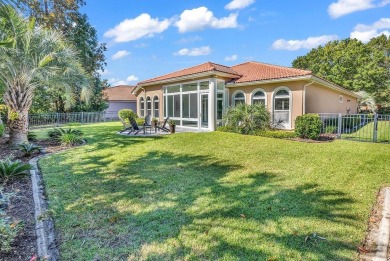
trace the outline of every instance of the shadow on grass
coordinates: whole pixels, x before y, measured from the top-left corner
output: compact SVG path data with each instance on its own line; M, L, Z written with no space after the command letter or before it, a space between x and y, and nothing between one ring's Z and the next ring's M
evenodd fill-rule
M131 158L126 162L115 165L114 169L103 171L109 163L106 157L92 156L85 159L82 164L95 164L95 169L86 169L82 174L77 174L76 167L68 163L60 162L61 167L75 174L64 177L62 173L56 173L49 182L57 188L57 196L63 195L62 207L56 206L57 222L64 222L68 225L60 225L63 241L68 247L62 249L65 259L86 259L98 252L100 258L114 260L123 258L157 260L188 259L219 259L264 260L272 258L272 248L280 249L275 255L277 259L284 258L283 250L293 250L303 257L307 254L320 260L339 260L343 259L338 253L338 249L351 250L355 247L338 240L325 241L315 246L305 243L304 237L313 231L302 232L299 228L295 232L283 223L287 219L313 219L353 226L354 217L345 213L344 209L354 201L340 191L323 189L316 184L311 183L293 187L281 186L281 175L267 172L260 172L243 175L240 171L243 167L238 164L232 165L214 158L196 155L174 154L158 151L151 151L140 158ZM95 150L107 146L128 146L145 140L145 138L126 140L119 136L93 145Z

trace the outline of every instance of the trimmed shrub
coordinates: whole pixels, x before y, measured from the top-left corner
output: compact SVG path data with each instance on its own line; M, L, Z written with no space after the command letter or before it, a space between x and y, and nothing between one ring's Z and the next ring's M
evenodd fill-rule
M292 131L278 130L265 130L267 131L262 131L256 132L256 136L260 136L265 137L283 139L292 139L297 137L297 135L296 133Z
M318 139L321 132L322 124L322 122L318 114L307 114L299 116L298 116L295 121L295 131L297 135L301 138L316 139Z
M264 105L260 104L249 105L247 104L238 104L237 106L231 107L227 110L224 116L225 125L229 128L233 129L235 132L245 134L254 134L256 131L270 129L270 114L268 110Z
M138 116L133 110L129 109L120 109L122 110L118 111L118 117L123 121L129 121L127 120L131 117L136 118L138 118Z
M135 118L137 125L141 126L144 125L145 121L145 119L143 118Z

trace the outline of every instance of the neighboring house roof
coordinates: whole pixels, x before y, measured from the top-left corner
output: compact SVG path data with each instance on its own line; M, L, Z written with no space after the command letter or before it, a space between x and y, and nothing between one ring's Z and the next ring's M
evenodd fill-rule
M136 101L136 97L132 92L134 88L134 86L126 85L120 85L118 86L110 87L102 91L107 97L108 101Z
M230 68L239 73L242 77L232 80L233 83L240 83L266 80L284 78L294 77L301 76L310 75L313 73L310 71L304 70L286 67L274 65L267 64L258 62L248 62L233 66Z
M138 85L140 85L167 80L184 76L192 75L200 73L209 72L217 72L230 74L240 78L241 75L229 67L222 65L216 64L211 62L207 62L202 64L192 67L181 70L171 73L150 79L138 83Z

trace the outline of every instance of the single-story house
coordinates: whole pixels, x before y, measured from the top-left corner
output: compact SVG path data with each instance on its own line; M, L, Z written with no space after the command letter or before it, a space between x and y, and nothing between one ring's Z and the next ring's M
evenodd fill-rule
M134 86L124 85L118 85L120 86L109 87L103 91L104 96L108 99L109 107L105 110L105 114L107 118L118 118L118 111L122 109L130 109L136 112L137 110L137 97L131 92L134 90Z
M148 114L161 120L167 117L176 121L178 126L214 131L222 119L223 114L228 106L233 106L239 103L245 103L249 104L260 103L264 104L271 113L273 122L287 129L293 129L296 117L308 113L357 113L358 105L357 101L358 95L340 86L316 76L310 71L256 62L247 62L230 67L209 62L146 80L138 83L133 92L137 98L137 113L141 118Z

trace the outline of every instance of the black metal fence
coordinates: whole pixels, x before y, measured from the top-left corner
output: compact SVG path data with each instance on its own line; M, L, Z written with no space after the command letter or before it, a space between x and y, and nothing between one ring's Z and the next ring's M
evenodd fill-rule
M55 113L33 114L29 114L29 128L55 127L64 125L79 124L88 124L109 121L118 120L117 116L112 113L102 112L77 112L73 113Z
M331 134L336 135L338 139L343 139L359 141L374 142L390 143L390 115L378 114L341 114L321 113L319 115L323 123L322 130L322 134Z

